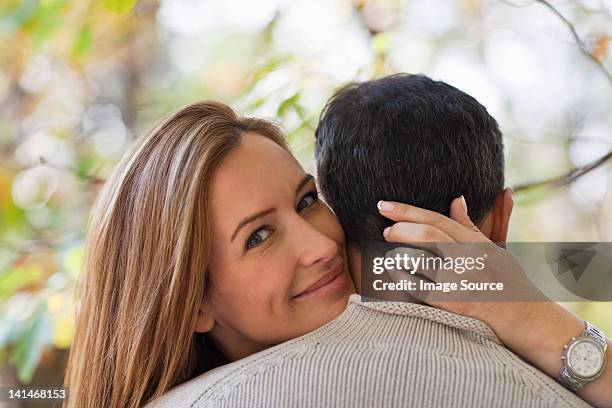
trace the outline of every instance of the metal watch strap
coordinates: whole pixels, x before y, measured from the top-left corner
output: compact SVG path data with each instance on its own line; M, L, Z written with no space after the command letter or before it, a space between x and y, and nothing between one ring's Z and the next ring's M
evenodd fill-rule
M582 335L582 336L586 337L590 337L592 339L596 342L605 350L607 343L604 333L596 327L586 320L585 322L586 327Z
M584 382L580 381L571 375L568 368L564 365L561 370L557 379L561 384L573 392L577 392L584 384Z
M565 362L564 363L557 379L564 386L574 392L576 392L582 388L582 386L591 381L589 380L583 380L575 377L570 371ZM601 346L604 354L604 360L607 347L607 341L603 332L589 322L584 320L585 326L585 330L580 334L582 335L575 337L586 337L594 341Z

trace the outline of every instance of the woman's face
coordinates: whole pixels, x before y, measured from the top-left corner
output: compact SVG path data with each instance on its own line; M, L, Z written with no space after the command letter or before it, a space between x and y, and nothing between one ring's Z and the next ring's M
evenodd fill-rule
M348 272L344 234L336 218L327 206L318 199L314 178L307 174L289 153L269 139L254 133L243 134L241 143L223 161L212 180L212 252L208 270L210 282L206 306L208 320L212 326L210 333L227 358L235 360L287 340L300 336L321 326L340 315L346 307L349 295L355 291ZM203 327L200 316L198 327Z

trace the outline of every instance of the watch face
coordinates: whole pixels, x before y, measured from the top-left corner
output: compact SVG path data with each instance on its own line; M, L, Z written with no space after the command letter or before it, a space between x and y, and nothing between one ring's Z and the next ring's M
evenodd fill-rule
M579 377L587 379L598 374L604 363L603 354L599 346L593 341L586 339L581 339L570 346L567 353L567 357L569 368Z

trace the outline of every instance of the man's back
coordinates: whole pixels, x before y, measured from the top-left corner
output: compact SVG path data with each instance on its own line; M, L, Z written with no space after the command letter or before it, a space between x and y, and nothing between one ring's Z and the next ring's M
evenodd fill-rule
M313 332L209 372L175 388L151 405L155 407L402 407L584 407L589 406L546 375L524 362L500 344L492 330L483 322L426 306L407 303L381 302L361 303L359 295L352 295L346 311L338 318Z

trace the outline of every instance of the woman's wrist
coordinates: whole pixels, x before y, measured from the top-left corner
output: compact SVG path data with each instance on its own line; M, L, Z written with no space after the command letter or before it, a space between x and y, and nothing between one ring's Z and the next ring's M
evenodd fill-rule
M584 321L561 306L553 302L530 302L527 306L524 319L523 339L514 341L517 348L515 352L547 374L554 378L558 377L562 364L561 358L564 346L572 337L580 335L584 329Z
M561 366L561 351L566 340L578 334L582 324L581 320L555 303L541 302L496 302L487 305L482 310L482 314L475 310L472 316L487 323L494 331L502 343L516 354L550 376L556 375Z
M573 337L581 335L584 329L584 321L561 306L553 302L526 302L519 304L515 303L507 307L508 313L507 324L500 325L497 319L497 326L490 324L500 339L508 348L541 371L556 379L560 372L562 365L561 357L565 346ZM606 366L602 375L592 382L587 384L578 392L579 396L595 407L612 407L612 363ZM612 362L612 344L608 340L607 360Z

